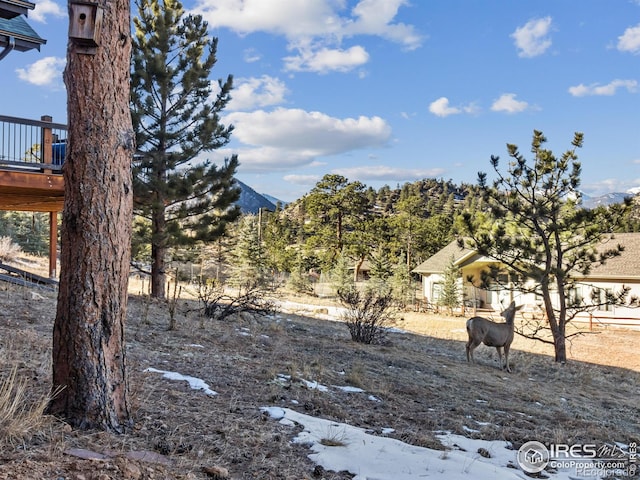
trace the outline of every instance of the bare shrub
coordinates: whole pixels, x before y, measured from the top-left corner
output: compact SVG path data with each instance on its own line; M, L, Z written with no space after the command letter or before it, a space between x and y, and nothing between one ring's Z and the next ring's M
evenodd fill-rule
M183 288L178 286L178 272L176 269L176 275L175 280L173 283L173 291L167 301L170 318L168 330L174 330L177 328L176 321L176 312L179 299ZM169 286L169 290L171 290L171 283Z
M249 312L261 315L270 315L276 312L276 308L275 303L270 299L266 297L266 292L262 286L257 282L247 283L242 287L232 290L226 289L223 284L212 279L201 280L197 283L197 295L199 300L202 304L201 313L203 317L217 320L226 318L232 315L244 312Z
M17 377L17 370L14 365L9 375L0 384L0 445L14 445L29 439L39 430L44 428L46 421L44 411L50 400L50 395L44 395L31 404L27 399L30 389L25 379Z
M17 259L23 252L21 247L13 241L9 236L4 236L0 238L0 261L4 262L9 261L13 261Z
M347 310L342 314L342 318L346 324L354 341L367 344L381 343L385 339L388 328L394 324L395 320L394 313L391 308L393 300L391 294L379 294L372 290L367 291L363 293L354 289L337 291L340 300Z

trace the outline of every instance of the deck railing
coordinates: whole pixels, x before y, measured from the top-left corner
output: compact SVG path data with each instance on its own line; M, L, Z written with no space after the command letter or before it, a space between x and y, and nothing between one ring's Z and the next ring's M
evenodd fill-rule
M43 116L40 121L0 115L0 169L41 171L45 170L54 173L60 173L66 152L67 126L63 124L53 123L51 117Z

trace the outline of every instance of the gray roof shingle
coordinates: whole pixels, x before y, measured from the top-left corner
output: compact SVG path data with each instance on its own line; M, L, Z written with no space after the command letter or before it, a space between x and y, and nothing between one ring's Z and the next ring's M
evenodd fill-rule
M17 16L10 19L0 18L0 47L7 47L10 37L15 38L15 49L19 51L26 51L35 48L39 50L41 45L46 43L46 40L41 38L31 27L27 22L23 16Z
M446 268L449 265L452 255L456 261L474 252L472 250L465 248L461 249L458 245L458 241L454 240L449 244L418 266L413 271L414 273L431 274L444 272Z
M640 281L640 233L617 233L610 239L603 241L597 250L602 250L614 248L619 244L625 248L621 255L608 260L602 265L594 266L588 277L593 279L600 278L606 279L635 280ZM473 254L473 250L465 248L461 249L458 245L457 240L455 240L414 269L413 273L428 274L438 274L443 273L453 257L457 261Z

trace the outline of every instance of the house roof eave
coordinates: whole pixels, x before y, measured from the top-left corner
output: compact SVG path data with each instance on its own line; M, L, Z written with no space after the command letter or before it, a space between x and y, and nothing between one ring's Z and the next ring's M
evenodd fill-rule
M35 4L27 1L21 0L0 0L0 18L10 19L22 15L28 16L28 11L35 9Z

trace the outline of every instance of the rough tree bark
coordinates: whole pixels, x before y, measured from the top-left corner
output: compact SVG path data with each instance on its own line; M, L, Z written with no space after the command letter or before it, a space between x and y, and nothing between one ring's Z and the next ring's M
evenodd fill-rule
M124 324L126 314L132 216L132 193L131 160L134 149L134 140L129 104L130 56L131 52L130 23L130 5L128 0L99 0L104 15L95 55L80 54L73 42L69 42L64 77L68 95L68 143L66 163L64 167L65 199L61 237L61 269L58 303L53 336L53 391L61 390L49 405L49 412L62 417L75 427L83 429L93 428L122 432L130 421L124 342Z

